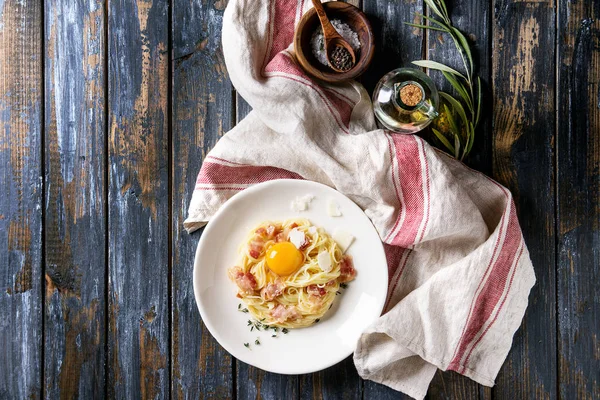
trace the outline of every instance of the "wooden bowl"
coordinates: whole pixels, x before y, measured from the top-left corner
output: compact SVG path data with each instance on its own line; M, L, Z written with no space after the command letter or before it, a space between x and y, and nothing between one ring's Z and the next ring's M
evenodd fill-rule
M343 82L357 77L365 72L372 60L375 49L374 38L371 26L365 14L358 8L350 4L339 1L333 1L322 4L330 20L338 19L347 24L358 34L361 46L357 53L355 67L345 72L336 72L331 68L320 63L313 54L311 46L311 38L315 30L321 26L314 7L305 13L298 24L295 32L294 45L297 58L301 66L307 73L315 78L332 83Z

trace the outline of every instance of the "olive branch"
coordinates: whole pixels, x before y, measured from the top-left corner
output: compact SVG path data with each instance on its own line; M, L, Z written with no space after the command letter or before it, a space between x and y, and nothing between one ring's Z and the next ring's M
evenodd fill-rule
M450 35L461 57L466 72L464 74L448 66L438 62L427 60L412 61L414 65L440 71L446 79L456 91L466 106L467 112L461 102L446 92L440 92L441 97L451 106L452 110L444 103L442 107L443 112L436 122L438 126L446 126L450 136L454 138L454 145L449 141L445 134L434 128L431 129L439 141L458 159L463 160L470 152L474 143L475 129L479 123L481 108L481 94L482 90L481 79L477 77L477 85L474 81L474 65L470 47L466 38L452 23L444 0L424 0L427 5L439 19L416 13L421 18L422 24L406 23L407 25L418 28L444 32ZM454 117L455 113L459 115L459 121ZM475 98L475 90L477 90L477 95ZM429 21L429 25L424 21Z

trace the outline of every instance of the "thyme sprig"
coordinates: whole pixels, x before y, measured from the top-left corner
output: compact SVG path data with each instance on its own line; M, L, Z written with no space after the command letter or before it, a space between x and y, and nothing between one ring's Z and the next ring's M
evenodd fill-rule
M456 91L466 106L466 111L462 103L448 93L440 92L441 97L450 105L452 111L447 105L443 104L443 114L447 119L444 124L453 136L454 144L452 144L444 134L437 129L431 129L439 141L458 159L463 160L470 152L474 143L475 130L479 122L481 113L481 94L482 90L481 79L474 76L474 65L470 45L463 33L453 26L446 7L445 0L424 0L428 7L438 18L416 13L422 20L422 24L409 23L405 24L418 28L443 32L450 35L461 57L465 70L464 74L442 63L429 60L422 60L412 61L415 65L439 71ZM452 110L459 115L458 122L454 117Z

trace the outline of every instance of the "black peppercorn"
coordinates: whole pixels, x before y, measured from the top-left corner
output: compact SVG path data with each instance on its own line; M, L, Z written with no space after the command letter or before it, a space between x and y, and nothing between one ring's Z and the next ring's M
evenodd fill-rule
M353 63L351 55L347 49L341 46L337 46L332 52L330 56L330 61L333 67L337 69L342 71L346 71L352 68L354 63Z

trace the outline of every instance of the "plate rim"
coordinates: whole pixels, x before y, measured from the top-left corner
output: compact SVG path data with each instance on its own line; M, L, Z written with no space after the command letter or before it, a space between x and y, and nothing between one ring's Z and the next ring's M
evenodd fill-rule
M245 357L234 355L230 348L223 343L215 333L216 330L212 324L204 319L200 298L198 277L200 251L203 242L210 232L212 226L212 222L226 210L228 204L234 201L238 198L260 190L265 187L286 182L295 184L321 187L327 190L333 191L346 198L364 215L379 239L379 245L378 247L385 259L385 251L379 234L373 223L360 206L347 196L334 188L319 182L297 179L274 179L253 185L235 194L225 201L219 208L204 227L196 248L194 259L193 272L193 287L196 304L201 320L213 338L218 344L234 358L254 367L264 371L285 375L293 375L308 374L321 371L339 363L354 353L354 349L340 357L331 358L331 362L327 362L322 366L303 368L299 368L288 371L279 371L270 369L266 369L257 366ZM380 318L384 308L387 297L387 286L386 288L386 295L381 297L378 313ZM383 270L385 277L385 281L390 280L387 265Z

